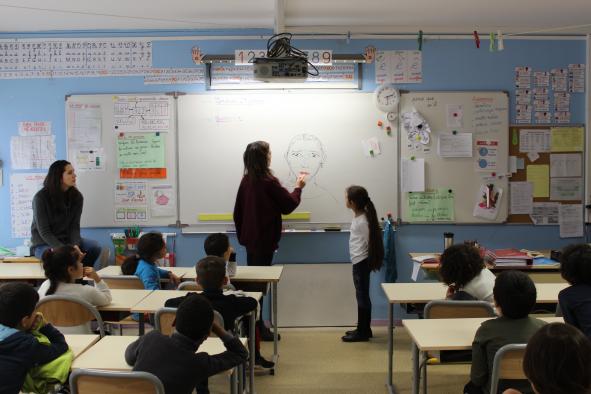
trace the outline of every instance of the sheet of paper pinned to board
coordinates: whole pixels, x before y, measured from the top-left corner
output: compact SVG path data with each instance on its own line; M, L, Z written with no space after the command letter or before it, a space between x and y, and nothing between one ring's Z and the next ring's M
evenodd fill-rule
M583 151L584 145L584 133L582 127L561 127L559 128L551 128L551 152L579 152Z
M401 177L402 175L401 186L403 192L421 192L425 191L425 160L421 157L416 159L403 159L401 165Z
M176 197L175 190L172 184L154 184L150 186L150 213L152 217L174 216L176 213Z
M533 152L537 153L544 152L550 152L550 136L551 134L549 129L521 129L519 136L519 151L523 153Z
M581 177L574 178L552 178L550 184L550 199L558 201L567 201L582 200L583 196L583 181Z
M409 216L409 221L414 222L426 222L453 221L455 218L455 200L453 190L447 189L439 189L434 191L420 192L409 193L407 200Z
M473 210L473 216L483 218L489 220L495 220L498 214L498 211L500 206L503 193L503 189L493 184L486 185L482 185L478 191L476 197L476 203Z
M560 238L583 237L583 204L560 204L559 209Z
M558 215L559 207L560 203L554 202L533 202L533 208L532 213L530 217L532 221L535 225L559 225Z
M526 176L527 182L531 182L533 185L533 198L542 197L549 197L549 191L550 187L549 182L549 165L528 165L526 168Z
M533 185L529 182L510 182L510 214L532 214L533 210Z
M473 148L472 133L440 133L438 136L438 155L441 157L451 158L462 157L473 157Z
M165 156L165 142L164 135L157 133L120 133L117 139L117 164L119 169L128 168L162 168L166 167Z
M578 177L582 176L582 155L579 153L572 154L550 154L550 163L551 169L550 173L551 177Z

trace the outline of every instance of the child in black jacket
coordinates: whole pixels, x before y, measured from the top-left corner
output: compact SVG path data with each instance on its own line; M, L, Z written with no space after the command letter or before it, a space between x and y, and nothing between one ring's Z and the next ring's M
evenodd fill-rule
M68 350L68 346L63 335L51 325L44 322L42 315L33 312L40 296L31 285L16 282L4 284L0 288L0 394L18 394L22 387L26 376L31 368L45 364L59 357ZM50 345L42 344L28 331L36 327L42 327L38 330L50 340Z

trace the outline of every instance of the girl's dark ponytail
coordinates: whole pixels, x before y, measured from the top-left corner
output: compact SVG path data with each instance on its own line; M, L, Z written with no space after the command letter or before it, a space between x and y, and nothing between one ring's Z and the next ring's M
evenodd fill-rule
M383 241L382 234L374 204L369 197L366 189L360 186L351 186L346 189L347 199L353 203L357 209L364 211L368 224L369 229L368 252L368 266L372 271L376 271L380 269L383 263L384 255Z
M373 271L379 271L383 263L384 255L383 241L382 232L379 224L376 210L374 204L368 196L365 209L369 230L368 253L368 262L369 268Z
M47 290L46 295L52 295L56 292L57 288L60 283L66 283L70 282L70 276L68 270L69 267L74 267L77 265L78 261L76 250L73 246L68 245L57 248L45 250L42 256L43 267L46 277L49 279L50 283L49 289Z
M149 263L154 263L159 257L159 253L165 246L165 244L162 233L156 232L149 232L141 236L137 244L137 254L126 258L121 267L122 273L125 275L134 275L140 260L143 260Z

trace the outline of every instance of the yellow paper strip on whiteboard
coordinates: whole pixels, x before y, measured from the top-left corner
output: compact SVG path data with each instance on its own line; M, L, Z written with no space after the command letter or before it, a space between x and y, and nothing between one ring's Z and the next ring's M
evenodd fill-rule
M233 219L233 214L231 213L199 213L198 216L198 220L201 221L232 221Z
M288 215L282 215L282 219L287 220L310 220L311 213L309 212L294 212Z

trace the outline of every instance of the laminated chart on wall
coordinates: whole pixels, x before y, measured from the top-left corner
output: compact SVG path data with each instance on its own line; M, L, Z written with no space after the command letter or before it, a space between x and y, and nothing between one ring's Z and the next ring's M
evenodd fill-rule
M422 83L422 52L417 50L393 50L391 51L378 51L376 55L375 68L376 84L393 83Z
M24 38L0 40L0 79L79 77L125 76L142 75L152 70L152 40L132 37L114 38L74 38L64 39L50 38L41 40Z
M172 98L165 96L129 96L113 96L113 129L115 132L126 133L136 132L143 133L150 131L161 132L168 132L171 126L170 122L172 106Z
M34 173L15 173L10 176L10 192L11 226L11 233L13 238L30 238L31 234L31 225L33 217L32 202L34 195L42 188L44 179L46 174Z
M12 136L10 141L11 153L11 166L13 170L28 169L47 169L55 161L56 155L55 135L41 135L39 136Z

